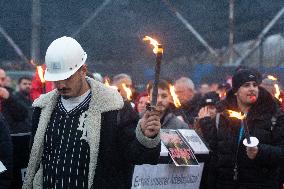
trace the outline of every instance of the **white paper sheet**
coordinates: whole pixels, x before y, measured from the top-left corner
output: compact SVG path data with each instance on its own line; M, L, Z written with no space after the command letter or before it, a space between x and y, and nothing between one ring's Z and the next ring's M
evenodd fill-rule
M0 161L0 173L1 173L7 170L3 163Z

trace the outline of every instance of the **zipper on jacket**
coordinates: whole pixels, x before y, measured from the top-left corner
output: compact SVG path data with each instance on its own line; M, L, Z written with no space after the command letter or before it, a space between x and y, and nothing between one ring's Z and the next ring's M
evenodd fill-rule
M244 129L245 128L241 127L240 128L238 139L237 151L236 152L235 157L234 170L233 168L234 173L233 178L234 181L238 180L238 167L237 163L238 159L238 154L241 141L242 137L243 138Z

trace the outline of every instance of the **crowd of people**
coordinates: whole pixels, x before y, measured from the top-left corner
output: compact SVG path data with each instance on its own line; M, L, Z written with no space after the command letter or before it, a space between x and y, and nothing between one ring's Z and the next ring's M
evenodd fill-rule
M0 108L1 112L0 121L0 160L7 170L0 173L0 189L36 188L105 188L131 188L132 176L135 164L155 164L159 163L160 145L160 129L194 129L203 139L210 150L209 158L205 163L200 188L205 189L279 189L283 187L284 173L284 119L282 99L282 94L279 90L281 84L274 78L261 75L258 71L250 68L238 68L231 78L219 84L212 84L202 83L198 88L189 77L181 77L173 81L162 77L158 83L157 104L149 109L149 105L152 100L153 81L146 82L144 90L137 91L130 75L122 73L106 79L97 73L90 74L85 63L87 55L79 43L71 37L61 37L52 42L46 51L45 62L46 67L44 77L46 83L43 86L37 74L32 79L26 76L19 78L16 89L9 88L9 80L4 70L0 68ZM243 139L248 135L256 137L259 141L258 146L248 147L242 144ZM228 110L239 112L245 115L247 130L241 125L241 120L230 116ZM171 90L173 85L177 100Z

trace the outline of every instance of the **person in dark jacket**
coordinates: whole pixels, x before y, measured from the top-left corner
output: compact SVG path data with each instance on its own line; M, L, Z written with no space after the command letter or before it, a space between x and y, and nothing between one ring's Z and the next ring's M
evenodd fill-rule
M18 189L22 187L23 181L23 176L28 164L29 156L29 143L31 134L32 110L32 100L30 96L31 84L31 78L27 77L28 76L24 76L19 78L18 83L18 91L14 95L16 101L23 106L28 113L27 117L22 121L15 122L13 126L13 132L11 135L13 146L14 153L13 154L13 179L11 188Z
M17 125L18 122L21 122L25 120L28 114L27 110L24 107L24 106L19 103L15 98L15 97L10 89L5 88L4 83L6 76L5 70L1 69L0 70L0 109L2 113L10 128L11 129L9 129L11 133L14 133L14 126Z
M0 159L1 163L5 166L7 170L3 172L0 172L0 189L9 189L10 187L11 182L12 178L12 159L13 153L12 144L10 134L8 126L4 118L0 112Z
M194 124L194 129L199 135L199 136L203 137L203 133L202 132L201 127L204 127L204 122L206 125L206 120L208 121L212 121L219 118L216 118L217 112L216 104L220 101L220 98L217 92L207 92L203 97L200 104L200 108L197 119L196 120ZM210 158L209 158L205 160L204 164L200 186L200 189L207 189L209 185L210 186L215 183L214 177L214 172L210 169L211 167L209 163L210 163Z
M175 92L176 93L180 101L181 105L182 106L176 109L175 108L174 114L177 116L182 118L184 122L188 123L189 128L193 128L194 121L195 117L197 117L200 105L199 103L201 102L202 96L198 93L195 92L195 87L193 82L190 78L186 77L182 77L178 79L174 82Z
M23 189L54 188L59 188L63 189L67 188L96 189L102 188L107 189L114 189L112 188L125 189L130 188L134 164L157 164L160 152L160 120L156 110L146 112L144 116L138 121L138 116L127 102L124 102L122 96L115 90L93 79L86 77L87 67L85 63L87 56L79 43L74 39L70 37L61 37L52 42L47 50L45 58L46 65L45 80L54 81L56 89L38 98L33 104L34 109L32 139L33 143L27 173L26 179L23 185Z
M29 114L25 117L27 118L21 122L18 122L14 129L15 131L13 132L21 133L30 132L31 130L31 120L32 112L32 102L33 102L30 96L31 84L31 78L30 78L26 76L19 78L18 83L19 92L18 90L15 94L14 93L15 99L19 103L25 108L28 113Z
M178 118L175 114L174 116L173 109L175 108L173 104L173 99L171 95L169 85L170 87L170 83L165 80L161 79L158 84L157 103L157 109L160 113L161 123L161 128L164 129L188 129L188 127L186 123ZM147 91L151 101L152 98L153 84L154 83L150 82L147 87Z
M278 104L268 92L259 86L261 82L261 76L257 71L249 69L241 69L233 77L233 87L223 102L223 111L220 117L218 127L216 127L215 120L203 119L201 125L201 129L204 137L208 143L213 153L210 161L210 166L213 171L216 181L214 185L208 188L227 189L279 189L278 180L280 164L284 156L284 117ZM254 136L259 140L259 144L254 147L247 147L242 143L245 136L244 130L241 126L240 120L228 116L228 110L240 112L246 115L247 124L250 136ZM275 116L278 118L273 122Z

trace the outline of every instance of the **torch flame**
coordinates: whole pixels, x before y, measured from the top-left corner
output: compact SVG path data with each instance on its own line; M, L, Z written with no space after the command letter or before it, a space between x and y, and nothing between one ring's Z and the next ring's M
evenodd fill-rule
M39 76L41 83L45 83L44 75L44 71L42 67L41 66L37 66L37 72Z
M172 85L168 86L170 87L170 91L172 98L173 98L175 107L179 108L181 105L180 100L179 100L177 95L176 95L174 86Z
M143 41L150 41L150 44L153 45L154 48L153 51L155 54L159 53L163 53L163 49L161 48L159 48L159 44L160 46L159 42L152 38L148 36L145 36L143 39Z
M267 78L274 81L277 81L277 78L271 75L268 75Z
M130 100L132 99L132 93L131 89L127 87L125 83L122 83L122 86L127 95L127 99Z
M245 118L245 115L240 112L233 111L231 110L227 110L229 114L229 117L232 117L242 120Z
M110 83L109 79L105 79L104 85L105 84L107 86L116 90L117 90L119 89L115 86L111 86Z
M222 100L223 99L227 96L227 93L225 92L220 92L219 94L219 98Z
M275 92L274 96L281 102L282 102L282 98L280 98L280 93L281 95L279 85L278 84L274 84Z
M105 79L105 80L104 84L109 87L110 85L110 83L108 79Z

